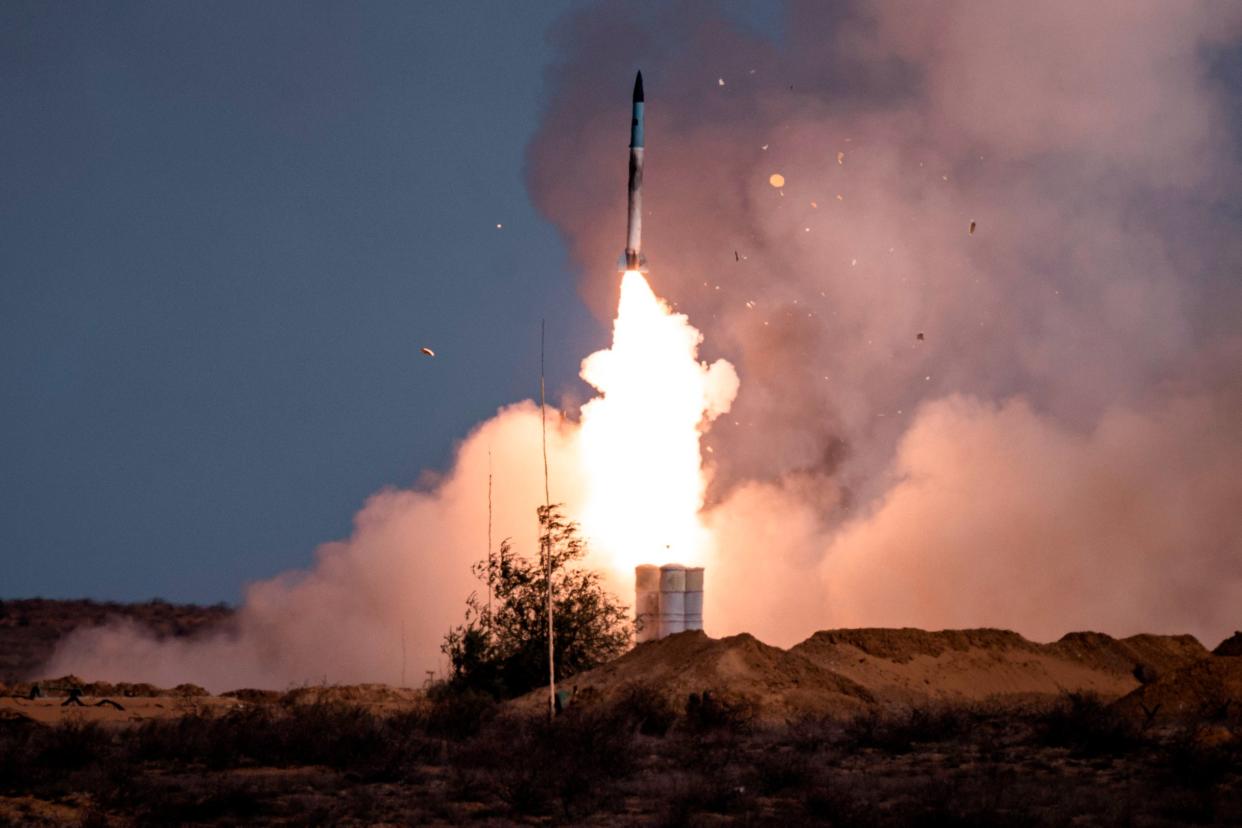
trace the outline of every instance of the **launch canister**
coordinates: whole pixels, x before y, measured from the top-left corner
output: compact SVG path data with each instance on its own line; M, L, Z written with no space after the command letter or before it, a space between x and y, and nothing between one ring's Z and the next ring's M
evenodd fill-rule
M633 91L628 182L628 199L626 244L621 263L622 270L646 271L646 261L641 248L642 190L644 141L644 95L641 71L637 73Z

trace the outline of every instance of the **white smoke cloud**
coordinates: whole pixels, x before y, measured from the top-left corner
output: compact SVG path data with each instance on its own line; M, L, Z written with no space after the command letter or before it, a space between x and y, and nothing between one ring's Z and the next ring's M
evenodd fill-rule
M706 348L736 363L742 386L732 410L707 437L718 462L708 520L721 542L720 559L708 572L708 623L787 644L823 626L1000 626L1047 638L1077 628L1194 633L1210 643L1237 627L1230 614L1242 579L1242 519L1235 513L1239 383L1242 245L1235 228L1242 192L1238 156L1242 79L1222 75L1222 57L1242 52L1242 8L1229 3L910 3L875 0L827 4L785 3L783 35L774 41L695 3L643 9L604 5L570 19L556 34L566 56L552 73L552 102L529 156L531 189L584 268L583 295L598 307L607 283L591 263L613 254L622 217L610 181L596 174L613 162L624 117L608 111L639 64L647 81L647 256L659 266L657 284L705 333Z
M313 568L286 574L249 586L234 629L202 640L156 640L134 626L112 626L81 631L64 642L41 672L46 675L76 674L102 680L148 681L167 686L190 680L215 690L246 686L281 688L309 682L401 682L404 661L406 683L421 684L426 672L442 670L439 646L447 629L461 620L466 595L480 586L470 573L470 564L486 555L488 473L493 475L494 539L512 538L517 552L535 555L537 532L536 507L544 502L538 406L526 401L503 409L463 440L450 471L429 490L384 490L372 496L356 517L350 538L319 547ZM552 410L547 431L550 478L571 508L579 485L573 444L576 428Z
M811 629L841 626L987 627L1015 628L1038 640L1051 640L1071 630L1102 629L1120 635L1151 631L1190 631L1212 644L1235 627L1242 593L1237 505L1242 497L1242 477L1233 472L1242 461L1242 446L1232 433L1237 402L1208 397L1171 399L1147 410L1109 409L1088 432L1063 427L1017 398L994 404L971 397L949 397L924 405L900 443L888 491L863 514L836 527L826 527L804 497L785 488L789 480L740 486L711 514L723 545L711 615L727 633L746 630L778 644L793 644Z

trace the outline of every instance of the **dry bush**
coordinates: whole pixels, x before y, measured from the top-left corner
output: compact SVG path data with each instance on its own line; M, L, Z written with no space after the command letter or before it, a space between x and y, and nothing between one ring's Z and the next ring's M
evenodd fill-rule
M692 693L688 696L682 727L688 732L694 734L703 734L715 731L722 731L734 734L742 734L750 732L756 713L756 704L746 699L728 697L712 691L705 691L701 693Z
M1069 693L1044 712L1036 716L1035 726L1044 743L1056 747L1068 747L1077 754L1089 756L1110 755L1134 751L1140 744L1139 734L1136 728L1093 693Z
M637 686L615 698L572 706L555 720L502 714L476 698L444 693L404 712L385 716L355 704L329 700L296 705L250 705L223 715L195 714L114 731L75 722L48 728L28 722L0 722L0 797L32 795L61 802L91 803L82 816L100 824L284 824L462 823L643 824L1025 825L1179 823L1242 824L1242 747L1219 722L1117 743L1110 713L1093 699L1067 697L1052 710L1033 712L969 709L898 710L850 721L804 718L783 726L760 727L739 707L701 699L693 718L675 716L668 701L650 688Z
M613 706L614 715L626 723L636 732L646 736L664 737L677 721L678 713L668 698L655 687L647 684L631 683L622 689Z
M845 744L856 749L874 748L887 753L908 753L917 745L960 739L969 735L977 718L968 711L948 706L919 707L887 712L873 710L849 720L842 735Z

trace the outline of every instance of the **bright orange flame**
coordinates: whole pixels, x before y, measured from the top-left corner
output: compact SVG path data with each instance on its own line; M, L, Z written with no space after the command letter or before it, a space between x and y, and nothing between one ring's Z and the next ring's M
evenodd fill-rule
M713 419L728 409L738 389L738 378L731 364L721 359L709 366L696 358L702 337L684 315L675 313L654 294L641 272L627 271L623 277L611 349L594 353L583 361L580 375L601 393L583 407L579 436L586 489L579 520L592 545L622 577L632 577L633 566L643 563L705 565L711 551L711 539L699 516L707 481L700 451L700 438Z

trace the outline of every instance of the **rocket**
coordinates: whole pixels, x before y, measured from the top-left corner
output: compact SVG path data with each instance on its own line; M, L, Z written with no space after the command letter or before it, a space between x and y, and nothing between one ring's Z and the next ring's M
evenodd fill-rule
M644 96L641 70L636 77L632 98L632 113L627 194L628 198L626 244L618 266L623 271L647 272L647 262L641 251L642 191L644 140Z

